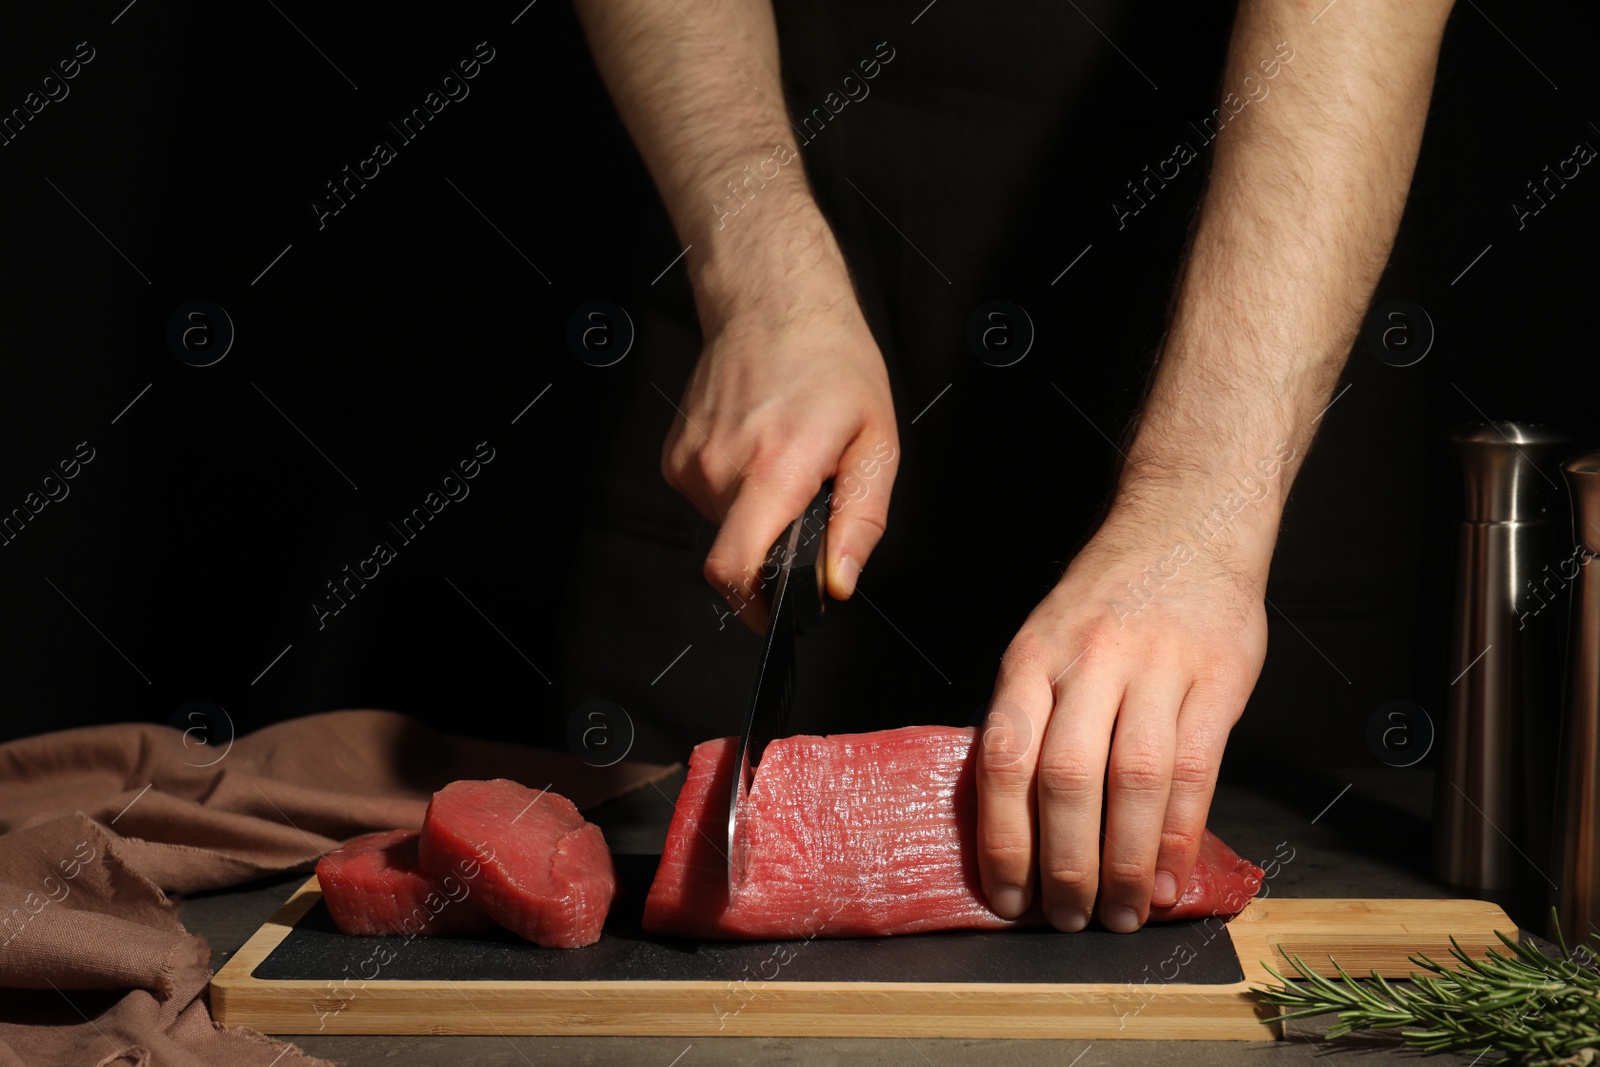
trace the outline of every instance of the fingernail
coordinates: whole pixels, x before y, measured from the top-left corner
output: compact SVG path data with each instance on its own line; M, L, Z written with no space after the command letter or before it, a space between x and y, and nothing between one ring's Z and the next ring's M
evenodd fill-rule
M1176 902L1178 895L1178 888L1175 876L1168 871L1158 871L1155 878L1152 899L1152 903L1162 907L1168 907Z
M1115 906L1102 910L1101 922L1108 930L1118 933L1131 933L1137 930L1139 926L1139 918L1137 912L1130 908L1122 906Z
M1050 910L1049 917L1052 926L1063 932L1072 933L1080 931L1088 925L1088 914L1082 910L1068 906L1059 906Z
M1022 888L1011 886L1003 886L996 889L991 895L990 902L992 910L1003 919L1014 919L1019 917L1026 908L1026 899Z
M840 585L844 588L847 596L854 593L859 575L862 569L859 563L850 556L846 555L839 558L837 569L837 573Z

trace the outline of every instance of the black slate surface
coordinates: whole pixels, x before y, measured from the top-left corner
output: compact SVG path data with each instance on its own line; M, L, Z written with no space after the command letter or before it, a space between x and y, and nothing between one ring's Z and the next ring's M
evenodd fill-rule
M319 901L252 973L262 980L636 981L655 980L735 982L792 981L1039 983L1227 984L1244 980L1230 941L1215 920L1149 926L1130 936L1094 928L1070 935L1044 929L991 932L959 931L890 937L771 942L704 943L658 938L642 932L639 919L658 856L616 856L624 894L614 905L600 942L582 949L543 949L504 931L478 938L353 937L338 933L324 904Z

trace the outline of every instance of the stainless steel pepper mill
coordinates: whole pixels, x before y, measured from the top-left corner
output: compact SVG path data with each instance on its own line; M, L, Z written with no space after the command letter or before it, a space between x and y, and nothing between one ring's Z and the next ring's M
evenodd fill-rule
M1509 889L1547 884L1541 872L1549 868L1548 843L1554 797L1554 765L1559 716L1560 611L1537 583L1556 559L1548 512L1556 465L1567 438L1543 425L1501 421L1463 426L1448 435L1460 460L1465 492L1446 695L1442 761L1436 771L1433 835L1434 873L1451 884L1480 889Z
M1565 717L1561 745L1561 768L1554 848L1556 858L1557 904L1562 930L1569 945L1585 942L1591 932L1600 927L1600 765L1600 568L1591 562L1600 550L1600 451L1591 451L1569 459L1562 467L1571 496L1575 547L1568 569L1574 569L1565 691Z

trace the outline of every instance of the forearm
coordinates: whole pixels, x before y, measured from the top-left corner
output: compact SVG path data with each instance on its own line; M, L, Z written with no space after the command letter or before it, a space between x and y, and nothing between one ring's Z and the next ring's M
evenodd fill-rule
M1119 483L1117 505L1147 521L1184 524L1222 507L1229 543L1254 576L1263 579L1284 501L1350 349L1394 240L1419 148L1448 0L1406 6L1342 0L1312 23L1301 6L1276 0L1245 0L1236 21L1222 90L1224 105L1211 173L1156 372ZM1226 105L1250 98L1231 119Z
M661 194L680 240L692 250L686 261L704 320L722 317L728 305L760 292L776 277L815 279L819 266L835 281L844 277L842 257L810 194L783 101L774 18L769 0L576 0L576 7L597 62L620 113ZM719 323L702 322L709 333Z

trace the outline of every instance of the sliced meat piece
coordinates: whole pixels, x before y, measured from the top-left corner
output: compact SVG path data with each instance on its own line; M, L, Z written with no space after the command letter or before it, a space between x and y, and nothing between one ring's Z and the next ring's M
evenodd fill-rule
M339 931L351 935L469 935L487 933L495 924L478 905L475 891L477 864L445 870L439 879L421 873L418 856L419 831L399 829L356 837L320 858L315 869L325 903Z
M463 862L482 863L474 895L484 910L499 924L540 945L559 948L579 947L597 941L618 885L614 869L601 829L587 822L570 801L553 792L530 789L504 778L487 781L456 781L435 793L426 812L419 855L424 872L446 871Z
M788 737L769 744L758 767L749 803L746 877L730 905L726 885L726 819L737 745L733 737L704 742L694 750L660 865L646 901L643 925L653 933L707 939L786 939L819 936L872 936L949 929L997 929L1043 922L1037 908L1019 920L1005 921L987 907L977 869L975 729L909 727L864 734ZM1153 921L1237 912L1259 888L1262 873L1208 833L1195 872L1176 907L1151 911Z

